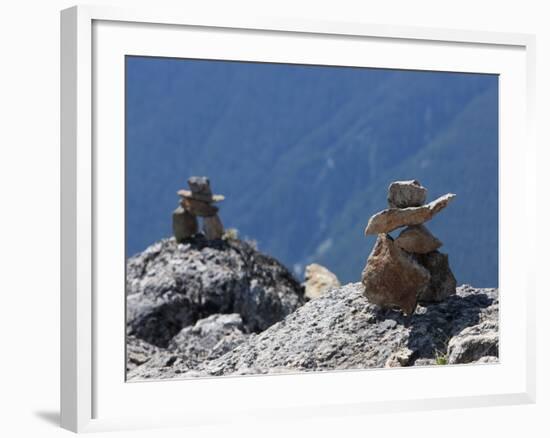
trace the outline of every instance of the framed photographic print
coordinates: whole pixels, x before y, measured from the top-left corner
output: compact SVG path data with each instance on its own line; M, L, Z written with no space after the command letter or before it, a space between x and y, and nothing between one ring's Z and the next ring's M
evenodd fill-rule
M534 37L527 35L283 19L207 16L78 6L62 11L62 325L62 426L75 432L212 423L247 418L293 417L534 402L534 273L526 256L535 242L524 230L534 224L534 147L532 136Z

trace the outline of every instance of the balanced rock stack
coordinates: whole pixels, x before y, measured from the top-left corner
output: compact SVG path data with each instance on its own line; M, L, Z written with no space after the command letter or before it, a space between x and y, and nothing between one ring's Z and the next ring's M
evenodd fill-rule
M388 191L388 200L389 208L376 214L371 217L365 230L365 235L378 234L378 238L362 273L362 282L365 288L365 294L370 301L383 307L399 307L406 314L413 314L418 301L429 302L440 301L456 293L456 280L449 266L447 255L437 251L442 244L423 224L431 219L449 204L456 195L449 193L425 205L428 190L415 180L410 181L397 181L390 184ZM388 233L402 227L406 226L394 240Z
M173 213L173 231L176 241L180 242L197 234L199 230L197 217L203 217L203 231L206 238L210 240L222 238L224 230L223 225L218 215L218 207L213 204L224 200L224 196L212 194L208 177L201 177L193 176L188 179L188 183L190 190L183 189L176 192L181 198L180 205Z

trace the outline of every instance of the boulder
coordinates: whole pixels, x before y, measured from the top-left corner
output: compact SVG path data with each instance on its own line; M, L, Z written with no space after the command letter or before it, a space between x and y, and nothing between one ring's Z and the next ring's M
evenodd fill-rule
M216 215L205 217L203 220L203 224L205 236L208 240L221 239L224 232L224 228L220 218L217 214Z
M155 368L153 362L146 362L131 373L131 380L173 378L193 378L205 376L288 373L377 368L388 366L411 366L434 365L438 356L458 341L453 339L470 327L490 337L498 332L498 289L477 289L467 286L459 287L457 293L443 302L427 305L419 304L415 313L408 318L398 311L381 308L371 303L364 295L362 283L352 283L329 291L318 298L310 301L279 322L260 333L250 335L244 342L220 357L204 361L190 371L183 360L169 367ZM498 351L491 349L491 357L498 357ZM471 354L470 359L476 358L478 354Z
M388 189L388 204L390 208L403 208L419 206L423 205L425 203L427 194L427 189L420 184L417 180L412 180L408 181L396 181L391 183Z
M199 234L179 245L173 238L160 241L128 260L126 289L127 293L127 333L158 347L166 348L173 337L185 327L195 324L198 320L213 314L238 313L242 319L245 332L255 332L263 330L292 312L305 302L303 289L288 270L276 260L257 251L246 242L238 240L208 240Z
M449 193L433 201L428 204L417 207L399 208L392 208L384 210L376 214L371 217L365 230L365 235L374 234L388 233L398 228L405 226L418 225L422 224L431 219L439 212L443 209L453 200L456 195Z
M498 356L499 342L498 324L496 320L488 320L464 329L450 340L447 350L448 364L459 364L475 362L484 363L490 363L495 361L490 359L484 359L488 356L493 357Z
M364 292L369 301L386 308L396 306L402 309L405 314L413 314L417 301L417 294L428 286L430 279L430 273L422 266L416 262L414 258L396 246L392 238L386 234L380 234L371 253L368 258L366 266L362 273L362 282L364 286Z
M416 225L414 226L410 226L404 229L395 240L395 244L402 249L410 253L415 253L422 254L431 252L437 250L442 244L424 225Z
M311 299L317 298L330 289L340 287L340 283L336 275L325 267L315 263L307 266L305 270L305 296Z
M196 217L192 214L185 210L180 206L173 213L172 217L173 233L177 242L181 242L186 239L190 238L198 232L198 222Z
M437 250L426 254L416 254L412 256L424 267L430 272L430 281L428 287L424 289L419 293L418 298L420 301L435 302L441 301L456 293L457 282L450 268L447 254L441 253Z

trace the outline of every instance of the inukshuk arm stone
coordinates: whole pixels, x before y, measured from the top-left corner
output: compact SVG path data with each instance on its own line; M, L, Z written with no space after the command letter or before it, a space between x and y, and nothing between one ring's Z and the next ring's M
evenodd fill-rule
M371 217L365 230L365 235L374 234L388 233L398 228L409 225L419 225L433 218L439 212L447 206L456 195L449 193L433 201L428 204L417 207L400 208L392 208L384 210L376 214Z

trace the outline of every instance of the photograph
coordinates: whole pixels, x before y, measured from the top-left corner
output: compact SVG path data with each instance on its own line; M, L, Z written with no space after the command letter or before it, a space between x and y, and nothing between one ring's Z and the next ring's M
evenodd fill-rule
M352 66L295 64L125 55L124 88L125 180L126 382L136 381L414 367L481 366L499 362L499 74L374 68Z

